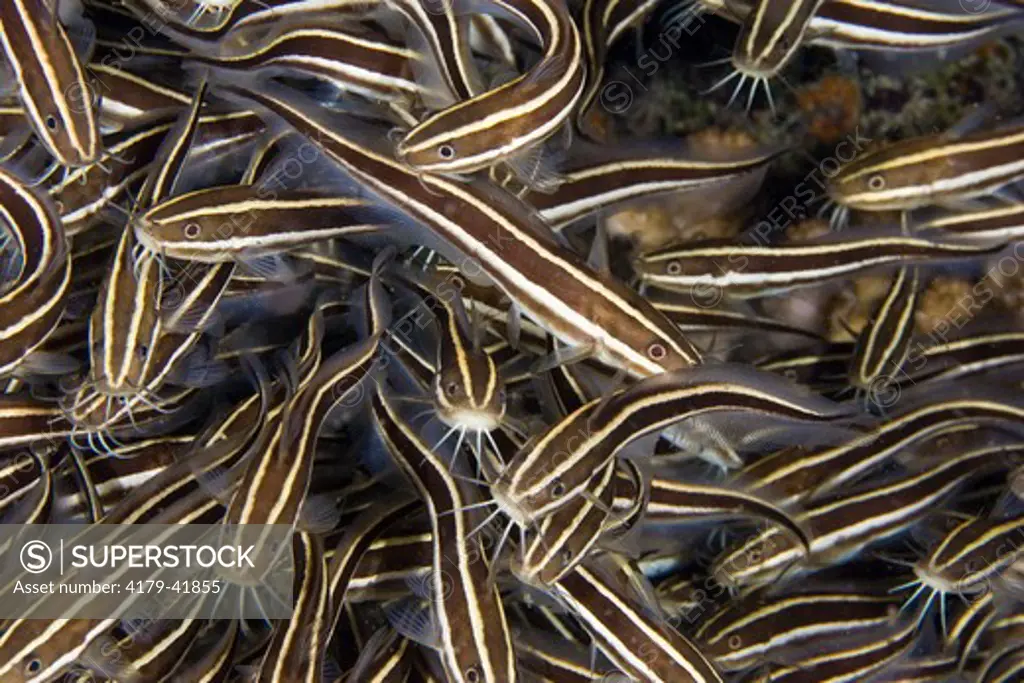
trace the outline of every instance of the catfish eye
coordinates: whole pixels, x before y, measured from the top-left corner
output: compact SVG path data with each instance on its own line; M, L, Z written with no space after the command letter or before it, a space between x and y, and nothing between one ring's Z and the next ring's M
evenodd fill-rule
M38 672L42 669L42 661L37 657L33 657L26 662L25 666L25 670L26 674L34 674Z
M185 238L194 239L199 236L200 232L200 226L196 223L190 223L185 226L184 231Z
M459 383L453 380L448 382L445 386L445 392L450 396L454 396L458 393L459 389Z
M664 359L667 354L667 350L661 343L655 342L648 347L647 352L649 358L656 361Z
M885 178L881 175L874 175L869 179L868 183L869 189L876 191L880 191L884 189L886 185Z
M438 154L442 159L449 160L455 157L455 149L450 145L446 144L442 145L438 148Z
M44 122L47 129L51 131L56 131L59 126L59 121L54 115L50 115L45 118Z
M137 350L139 357L145 359L148 355L148 346L144 345L140 345Z
M566 487L564 483L557 479L553 484L551 488L551 495L555 498L559 498L566 494Z
M465 677L468 683L477 683L480 679L480 674L475 666L467 669L465 673Z
M670 275L677 275L681 274L682 270L682 266L679 261L673 260L668 263L666 267L666 272Z

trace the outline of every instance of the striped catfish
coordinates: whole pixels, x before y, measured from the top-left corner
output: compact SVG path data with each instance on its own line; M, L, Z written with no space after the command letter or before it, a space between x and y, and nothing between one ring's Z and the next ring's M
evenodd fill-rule
M1000 573L1024 555L1021 541L1024 540L1024 516L1019 515L1003 519L981 518L969 518L959 523L919 562L913 566L918 580L909 585L921 584L914 597L926 592L931 592L928 604L939 594L944 619L945 607L945 595L949 593L970 594L991 590L990 582L997 580Z
M598 399L585 405L552 427L518 453L491 488L492 494L503 510L522 526L527 526L534 517L547 514L566 504L583 489L594 472L632 441L686 419L710 413L727 411L740 414L765 416L785 421L824 422L838 419L845 414L836 405L798 390L787 382L740 367L726 365L664 374L643 381L607 399Z
M753 81L748 98L748 110L752 104L759 84L763 86L773 110L774 105L768 81L782 70L805 42L814 16L825 0L755 0L751 12L742 20L732 56L733 73L714 86L712 90L722 86L739 76L740 80L735 87L730 103L737 97L748 79Z
M914 227L916 234L926 237L930 234L940 234L955 235L965 239L984 241L996 240L1006 242L1014 242L1024 239L1024 203L1016 203L1001 206L956 212L923 221Z
M744 18L733 52L733 64L741 73L754 77L766 78L775 75L783 67L802 44L812 19L825 0L802 0L795 2L784 2L780 0L757 0L753 5L752 12Z
M157 121L129 131L112 134L106 141L106 148L95 163L71 171L50 185L49 192L59 209L68 234L75 235L90 229L102 222L105 209L112 209L123 197L129 197L140 188L152 164L158 160L157 154L166 137L175 127L173 122ZM262 133L263 127L260 119L248 113L238 114L205 114L200 116L197 128L197 138L190 150L193 159L199 161L214 158L225 151L242 145Z
M518 556L512 559L513 571L519 579L533 586L550 586L569 572L584 559L601 537L609 523L609 519L613 514L614 495L616 482L616 463L612 461L603 466L588 483L585 495L576 496L571 502L539 520L523 533L523 545Z
M513 44L509 33L503 25L492 15L483 14L470 17L470 46L475 53L509 68L515 68L519 62L515 53Z
M375 335L343 349L324 360L315 374L308 378L287 404L271 438L246 468L238 490L231 498L224 520L225 525L242 527L248 524L297 526L308 497L318 434L328 413L336 406L352 407L364 393L367 381L375 370L380 337Z
M560 579L553 587L554 593L578 618L590 634L598 648L622 671L634 679L654 683L720 683L724 680L716 668L700 650L651 610L636 594L636 581L643 581L632 566L623 562L609 562L608 555L588 560Z
M527 599L518 601L510 601L509 612L514 617L512 622L514 626L529 625L531 629L539 629L541 633L556 634L568 643L582 647L589 639L587 633L571 613L559 609L559 605L542 601Z
M218 46L238 46L250 41L252 35L260 29L273 29L277 21L286 24L302 23L307 24L323 20L335 21L340 18L355 20L363 19L381 4L372 0L245 0L219 3L221 10L213 20L195 21L201 18L195 11L205 4L199 0L173 1L178 13L168 12L170 0L125 0L124 6L145 22L155 12L167 20L160 30L179 44L188 46L194 53L205 54L216 53ZM208 5L218 5L216 1L206 3Z
M482 348L481 341L475 338L481 331L471 329L472 323L467 315L457 283L448 278L442 279L403 268L399 273L402 278L414 286L423 297L423 303L434 315L437 328L437 348L433 366L435 370L430 387L431 397L439 419L451 429L445 436L458 432L460 436L454 450L458 453L467 432L476 435L477 456L482 458L482 439L485 434L491 440L490 432L500 427L507 408L505 384L494 358Z
M23 107L18 104L16 100L10 100L5 97L0 105L0 135L5 137L18 132L23 127L25 120L25 111Z
M4 491L5 495L0 501L0 516L5 524L44 524L49 523L54 506L55 490L54 466L65 460L64 455L69 449L65 443L54 452L42 454L30 451L22 454L12 462L8 461L3 467L5 473L13 471L14 479L5 479ZM10 550L11 539L2 544L0 551ZM31 469L26 472L25 463L31 463ZM26 486L21 485L22 481L31 482Z
M365 199L335 195L313 190L291 190L271 193L264 187L253 185L222 186L176 195L150 208L136 219L136 238L144 247L163 256L196 262L215 263L291 250L322 240L376 233L387 230L385 218L373 202Z
M427 505L433 536L433 558L429 586L432 620L438 632L436 636L448 678L459 683L482 683L486 681L516 681L517 674L511 635L497 586L490 580L490 570L479 538L470 535L475 517L470 500L457 479L396 411L396 407L377 389L371 401L377 430L391 456L414 485Z
M202 489L218 470L228 471L248 460L253 450L258 446L265 423L275 416L275 406L284 392L280 384L273 384L257 369L253 369L258 390L228 410L204 432L182 444L173 453L160 455L161 460L173 460L153 474L145 473L142 481L136 479L132 488L103 518L104 523L130 524L149 521L162 510L176 504L184 497ZM94 481L105 482L108 478L103 471L95 471ZM187 445L198 447L189 457L181 457L183 453L188 453ZM157 457L151 447L142 451Z
M53 476L68 452L65 445L55 443L44 451L38 448L20 452L7 452L0 461L0 476L4 483L1 489L3 495L0 499L0 511L5 519L11 515L11 511L24 506L21 502L34 489L43 494L40 499L50 497ZM28 516L33 514L31 509L19 511Z
M0 238L0 252L13 248L18 254L18 269L0 294L0 377L7 375L34 349L41 345L57 326L65 309L71 276L71 256L60 219L51 203L8 171L0 169L0 215L6 223L10 238Z
M930 512L973 476L1003 466L1007 460L1019 459L1022 452L1021 446L986 446L956 455L915 474L902 476L891 483L846 494L839 494L809 505L795 518L812 533L809 553L775 527L760 533L716 559L713 570L716 581L726 586L761 585L776 578L793 563L802 569L822 567L848 559L869 545L898 534Z
M701 614L707 609L720 607L726 603L720 599L730 597L727 589L716 584L703 567L692 565L678 567L679 561L678 555L665 558L656 555L648 561L656 563L666 562L672 569L664 576L655 578L655 593L659 603L668 615L689 617L696 614Z
M995 597L991 591L986 591L973 596L968 600L961 610L949 620L943 644L946 651L954 654L957 661L980 649L988 649L981 645L981 640L988 629L997 619L998 614L994 606Z
M890 624L899 603L892 596L811 590L777 597L766 591L756 591L729 603L701 621L693 637L718 666L727 671L738 671L785 653L787 647L797 646L809 640L844 636Z
M293 535L292 546L295 576L293 592L293 609L291 618L279 624L260 664L256 680L262 683L319 683L322 679L322 669L329 636L328 623L331 612L331 599L322 539L317 536L300 530Z
M857 481L872 469L881 466L902 450L926 439L962 431L972 430L979 424L1012 429L1024 414L1024 409L1012 403L980 396L973 399L946 396L918 401L865 433L834 447L806 452L782 451L754 462L736 475L735 483L749 493L768 496L780 504L816 499Z
M876 635L865 642L854 641L842 649L821 654L799 658L791 664L775 666L772 670L749 679L754 683L834 683L870 680L878 673L910 652L914 646L918 632L918 623L911 619L895 626L882 627L876 630Z
M350 31L338 26L299 26L285 29L267 40L246 43L234 54L220 54L215 57L191 56L192 60L230 72L301 76L320 79L342 90L364 96L374 101L383 100L407 105L414 97L428 95L413 77L424 58L422 54L392 41L384 35L365 29Z
M154 254L139 254L132 226L126 226L91 320L90 335L93 380L104 394L116 394L124 390L135 391L147 386L139 377L147 367L148 352L153 346L158 333L159 317L158 303L163 291L163 277ZM164 139L158 153L159 161L150 169L141 191L139 205L146 206L171 194L185 164L189 146L197 128L206 86L202 85L193 100L191 110L177 128L176 133Z
M1012 641L1019 638L1020 634L1024 632L1024 612L1019 605L1012 609L992 610L993 619L985 627L979 644L981 650L989 650L1001 641ZM990 606L994 603L989 601Z
M72 411L76 421L86 426L105 427L112 424L110 404L120 403L130 413L133 406L150 400L147 396L164 384L186 355L198 342L230 280L234 267L232 263L181 270L169 283L164 278L165 265L156 254L140 249L132 225L127 225L90 321L90 349L92 360L90 379L75 395ZM203 85L197 94L191 110L176 133L169 135L160 151L160 161L151 168L141 192L140 203L144 207L171 194L181 173L200 119L199 113L205 89ZM91 399L101 397L108 400L102 413L90 415L79 409Z
M1004 245L973 244L956 241L924 239L918 236L884 235L835 238L812 244L787 244L772 246L713 241L678 247L670 247L640 256L634 264L642 283L672 290L692 291L704 295L718 292L737 297L763 296L857 275L872 268L887 266L953 261L996 254Z
M270 402L274 392L272 387L262 386L260 392L232 407L222 422L205 431L195 442L198 448L136 486L102 517L102 524L127 524L150 523L160 515L162 510L171 509L189 497L201 493L209 493L210 482L218 472L227 472L250 461L254 452L262 445L268 422L273 418Z
M86 512L83 505L95 505L98 509L97 519L103 516L103 511L112 509L133 490L172 464L195 439L195 435L181 436L166 436L141 440L112 449L114 458L106 453L82 457L80 477L87 478L94 491L65 496L58 502L63 512L71 517ZM87 500L90 493L95 494L95 501Z
M695 6L709 10L741 26L731 60L734 70L709 90L714 91L739 77L729 103L737 98L748 79L754 81L748 96L747 109L753 104L759 84L763 86L773 111L775 106L768 80L788 64L798 48L804 45L821 45L836 49L879 51L896 54L935 51L943 59L949 49L973 45L1006 32L1023 15L999 3L986 3L965 11L956 2L908 3L895 0L802 0L791 2L776 0L697 0L672 16L689 17Z
M843 166L826 186L830 197L843 208L869 211L911 210L932 204L958 201L992 194L1001 188L1024 177L1024 125L1010 125L961 135L937 134L902 140L876 152L868 153Z
M805 43L839 49L904 53L947 50L977 44L997 36L1020 17L1020 11L1001 2L975 6L968 12L958 3L950 2L923 3L894 0L825 0L810 19L804 38ZM744 0L698 0L703 7L731 21L742 24L753 8L755 3Z
M104 375L98 372L76 394L70 413L76 424L85 428L104 429L114 426L126 417L131 421L138 409L152 408L159 409L159 388L179 377L188 382L188 375L175 375L213 320L216 304L224 293L235 264L217 264L212 266L193 267L181 272L169 285L171 294L163 299L164 306L152 322L150 334L127 340L136 354L124 375ZM120 384L110 384L111 377L117 378Z
M544 47L540 59L529 72L493 89L428 116L405 135L396 148L399 159L417 171L436 173L465 173L490 167L502 161L512 160L554 135L569 118L582 93L584 73L581 42L577 28L563 0L493 0L494 10L510 17L523 26Z
M778 154L773 151L749 154L732 158L703 158L699 155L683 153L677 155L667 154L663 146L643 146L638 149L628 147L624 150L603 149L582 153L574 150L565 170L560 170L559 186L550 192L532 191L525 197L555 230L560 230L574 223L627 202L643 200L662 194L715 188L745 178L758 178Z
M432 175L420 175L348 137L341 136L326 120L293 103L297 96L270 86L241 91L224 85L221 89L266 108L321 144L327 153L359 181L416 220L429 227L433 236L472 258L451 258L465 271L482 273L508 295L521 310L570 346L584 348L601 361L640 377L700 363L700 354L675 327L634 292L588 267L580 258L552 240L546 226L534 220L526 206L509 196L477 183L463 183Z
M243 0L186 0L182 2L173 4L182 15L187 26L209 23L207 15L214 15L215 22L224 21L229 21L244 4L250 4ZM147 5L162 16L173 16L168 5L170 4L169 0L141 0Z
M62 166L75 167L92 163L98 156L102 147L97 119L96 104L82 64L56 14L56 10L44 0L11 0L0 7L0 38L6 59L17 81L21 101L28 119L38 138Z

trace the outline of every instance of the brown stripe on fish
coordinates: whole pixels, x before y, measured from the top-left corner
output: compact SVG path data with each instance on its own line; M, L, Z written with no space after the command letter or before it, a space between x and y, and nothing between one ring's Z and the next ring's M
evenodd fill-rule
M436 173L465 173L486 168L521 154L550 137L567 121L582 93L584 73L581 43L577 28L562 0L495 0L495 8L513 18L530 32L544 48L540 60L529 72L493 89L427 117L411 130L399 143L396 152L402 161L418 171Z
M328 629L331 607L328 576L322 541L318 536L298 529L292 537L292 548L295 571L292 616L278 626L260 665L256 680L262 683L319 683L322 679L323 662L330 633Z
M555 584L554 589L559 598L575 612L598 646L622 671L636 679L656 683L718 683L724 680L715 667L699 650L665 621L652 616L629 591L621 578L612 576L612 571L591 561L579 565Z
M760 296L852 276L876 267L947 261L992 255L1001 251L1003 245L982 245L893 235L887 236L834 239L814 244L792 244L768 246L711 241L684 247L671 247L640 256L634 264L642 282L659 287L684 291L719 292L738 297Z
M735 482L749 493L771 495L775 501L783 504L803 500L812 500L836 491L842 486L855 482L865 473L887 461L902 449L928 438L956 431L972 429L978 424L1012 427L1024 414L1024 410L1012 403L982 398L976 400L953 397L920 403L892 416L868 432L838 446L809 452L781 451L753 463L736 475Z
M536 586L549 586L569 572L584 559L602 535L613 512L616 462L608 462L588 483L585 492L528 528L524 536L524 544L518 556L512 558L512 570L523 582Z
M18 83L21 102L36 134L61 165L74 167L92 163L100 153L101 143L92 91L75 50L56 14L56 9L48 6L44 0L12 0L0 8L0 42Z
M296 190L270 193L264 188L251 185L217 187L178 195L152 207L138 218L136 233L141 245L164 256L197 262L214 263L298 248L317 241L380 232L388 228L382 214L374 211L375 204L363 199L328 195L319 191Z
M830 181L827 189L831 198L843 207L867 211L909 210L945 201L950 202L989 194L1024 176L1024 127L1017 125L986 130L963 135L939 134L903 140L876 152L865 154L846 165Z
M528 209L514 198L477 183L467 184L432 175L420 175L347 137L337 134L337 128L294 102L298 96L272 87L261 87L258 92L222 86L221 90L263 106L321 144L328 154L360 182L429 228L432 234L463 253L474 255L466 267L481 272L520 306L521 310L571 346L589 348L595 357L640 377L701 362L699 353L676 328L633 291L589 268L583 261L544 234L548 228L533 220Z
M372 400L373 413L378 432L395 461L411 480L427 504L433 535L433 570L429 578L432 607L439 634L440 648L448 676L460 683L481 683L485 681L516 681L517 675L510 631L497 587L490 579L490 570L479 538L471 536L475 511L463 488L444 464L398 414L395 406L378 390Z
M836 496L810 505L796 519L812 533L809 553L775 528L762 532L716 559L712 573L723 586L760 585L777 577L795 562L799 568L818 567L847 559L870 544L893 536L914 523L951 495L962 484L973 476L1005 466L1007 461L1021 458L1021 446L990 446L959 454L918 474L906 475L888 484L849 494Z
M808 640L844 636L891 623L899 603L891 596L849 593L834 593L815 591L783 596L773 596L762 591L756 591L729 604L702 621L694 636L706 654L726 671L737 671L785 653L786 648Z
M0 249L14 247L20 258L20 266L15 277L0 294L0 365L0 377L7 375L34 349L38 347L55 328L64 312L71 276L71 257L62 224L52 204L8 171L0 169L0 217L5 221L10 239L0 236Z
M533 516L546 514L566 503L583 487L596 467L600 467L630 442L677 422L704 414L727 411L768 416L784 420L823 422L838 419L845 411L834 404L809 394L770 375L763 375L738 366L720 366L664 374L644 380L608 399L596 399L549 429L517 454L492 488L492 494L506 512L524 527Z

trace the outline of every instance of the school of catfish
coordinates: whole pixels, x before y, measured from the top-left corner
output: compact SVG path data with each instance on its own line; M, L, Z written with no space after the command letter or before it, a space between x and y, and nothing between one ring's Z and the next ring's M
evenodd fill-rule
M291 619L268 619L6 619L0 627L0 681L559 682L1024 682L1024 318L996 313L989 276L1024 258L1024 124L981 105L961 126L868 146L827 178L817 233L800 238L681 238L623 244L611 223L668 200L694 209L716 197L755 197L792 148L770 143L711 149L692 140L609 138L599 122L612 54L651 21L683 27L704 16L734 28L723 77L701 95L726 110L785 107L784 72L812 46L843 56L905 58L926 70L1024 34L1024 5L1015 0L695 0L40 0L5 0L0 6L4 87L0 111L0 521L5 524L270 524L291 527L294 586ZM975 324L922 333L935 281L965 282ZM872 277L878 292L860 316L836 316L842 335L824 330L823 294L857 290Z

